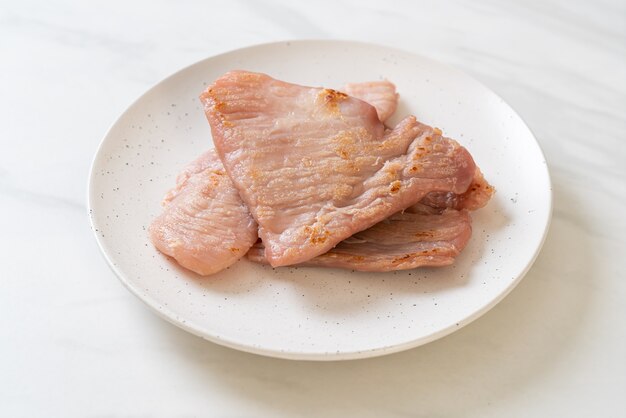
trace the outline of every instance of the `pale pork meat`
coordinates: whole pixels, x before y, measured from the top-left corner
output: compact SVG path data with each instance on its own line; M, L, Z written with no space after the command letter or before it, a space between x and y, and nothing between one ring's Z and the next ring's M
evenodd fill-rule
M149 228L150 237L153 243L161 252L174 258L180 265L201 275L208 275L224 269L246 254L250 247L256 242L258 227L224 169L222 164L215 151L211 150L205 153L192 163L178 176L176 187L167 194L163 202L164 210L152 223Z
M259 234L265 246L265 256L271 265L277 266L301 263L326 252L344 239L416 203L430 191L464 193L472 181L475 165L469 153L455 141L443 137L440 131L418 122L412 116L405 119L392 130L386 132L374 108L365 102L329 89L304 87L275 80L267 75L233 70L221 77L201 95L212 131L215 146L226 169L251 213L259 224Z
M425 210L408 211L397 213L373 226L348 238L326 253L304 262L302 266L318 266L344 268L362 271L373 271L380 272L410 269L425 266L443 266L451 264L463 249L471 236L471 222L467 210L446 209L441 214L437 211L429 213L430 206ZM262 243L258 243L249 250L247 257L252 261L263 264L267 264Z
M386 80L381 81L375 81L355 83L347 83L344 88L345 93L368 103L375 107L380 121L385 122L396 110L398 102L398 96L395 85Z
M457 194L450 192L433 192L426 195L421 201L428 205L442 210L446 208L476 210L485 206L492 196L495 191L487 182L479 168L477 168L472 183L466 192L461 194ZM387 80L375 81L353 83L349 83L344 86L344 91L349 95L364 101L375 107L380 120L384 122L393 115L397 107L399 95L396 91L395 85Z
M472 211L482 208L487 204L495 192L495 190L485 179L479 168L477 167L474 177L467 191L461 194L449 192L429 192L420 202L431 207L441 209L449 208L456 209L466 209Z
M477 168L472 183L466 192L461 194L457 194L450 192L433 192L426 195L421 201L428 205L442 210L446 208L476 210L485 206L492 196L495 191L487 182L479 168ZM344 86L344 91L349 95L364 101L375 107L380 120L384 122L393 115L397 107L399 95L396 91L395 85L387 80L375 81L353 83L349 83Z

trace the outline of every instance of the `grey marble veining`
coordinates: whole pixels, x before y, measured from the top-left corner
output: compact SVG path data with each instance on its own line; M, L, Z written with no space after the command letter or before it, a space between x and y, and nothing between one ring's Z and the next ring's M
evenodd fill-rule
M131 416L369 417L440 416L619 416L626 407L626 326L626 260L626 164L626 4L622 1L471 1L419 2L331 1L294 3L286 1L182 2L88 2L30 0L0 3L0 277L0 415L16 417ZM292 38L329 38L371 41L410 50L457 66L491 87L518 111L539 139L550 166L554 191L554 218L544 249L526 278L502 303L476 322L443 339L414 350L376 359L336 363L290 362L254 356L208 343L180 330L153 315L119 284L99 253L88 224L85 206L86 180L93 155L108 126L144 90L177 69L208 56L252 44Z

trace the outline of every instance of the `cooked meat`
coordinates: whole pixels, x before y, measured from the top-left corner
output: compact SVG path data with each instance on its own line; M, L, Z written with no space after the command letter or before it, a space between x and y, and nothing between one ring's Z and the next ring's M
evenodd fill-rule
M344 90L348 95L362 100L370 104L375 107L380 121L385 122L396 110L398 102L398 96L395 85L385 79L384 81L376 81L356 83L350 83L345 85Z
M300 264L306 266L338 267L362 271L386 271L410 269L422 266L443 266L451 264L465 246L471 235L471 224L468 212L464 210L445 209L442 213L428 214L428 209L434 209L429 207L423 211L416 207L417 213L406 212L397 213L366 230L358 233L340 243L328 252ZM248 259L258 263L267 264L262 243L257 243L248 251Z
M483 207L488 203L495 191L495 190L485 179L479 168L477 167L474 177L467 191L461 194L449 192L429 192L420 202L434 208L443 209L448 208L459 209L476 210Z
M422 199L422 203L442 210L447 208L460 209L476 210L485 206L491 198L495 190L485 179L479 168L477 166L473 182L465 193L457 194L450 192L432 192L428 194ZM365 101L375 107L380 120L384 122L394 113L397 107L399 94L397 94L395 85L385 79L384 81L376 81L356 83L349 83L345 85L344 90L348 95Z
M473 180L466 192L459 194L448 192L430 192L419 202L425 205L438 209L443 210L447 208L452 209L460 209L475 210L484 207L489 201L495 192L495 189L487 181L478 167L476 167L476 172Z
M414 204L431 191L465 193L472 180L476 166L469 153L455 141L443 137L440 131L418 122L412 116L405 119L392 130L386 132L373 107L364 102L333 90L304 87L279 81L263 74L235 71L221 77L201 95L212 131L215 145L227 172L259 225L259 234L266 246L265 255L272 266L277 266L301 263L326 252L344 239Z
M466 192L461 194L457 194L450 192L432 192L428 194L422 199L422 203L442 210L447 208L460 209L476 210L485 206L489 201L495 191L493 187L485 180L483 174L477 166L472 183ZM394 113L397 107L399 94L396 91L395 85L385 79L384 81L377 81L354 83L349 83L345 85L344 90L348 95L362 100L370 104L375 107L380 120L384 122Z
M201 275L208 275L224 269L242 257L257 240L257 225L239 196L215 151L211 150L203 154L186 168L178 177L176 187L167 194L163 202L164 210L152 223L149 229L150 239L160 251L176 259L180 265Z

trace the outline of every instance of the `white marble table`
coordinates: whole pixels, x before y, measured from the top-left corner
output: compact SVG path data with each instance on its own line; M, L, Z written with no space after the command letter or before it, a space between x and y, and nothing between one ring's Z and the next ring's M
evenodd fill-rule
M133 2L13 1L0 3L0 417L272 417L537 416L623 416L626 409L626 169L626 4L622 1L565 1L499 2L489 0L431 3L355 1L303 2L171 2L146 0ZM278 360L242 353L201 340L161 320L121 286L100 255L88 223L85 192L90 161L108 125L144 90L180 67L216 53L256 43L297 38L339 38L378 42L412 51L458 66L493 88L525 118L547 154L554 185L554 218L543 252L520 286L484 317L442 340L399 354L367 360L321 364Z

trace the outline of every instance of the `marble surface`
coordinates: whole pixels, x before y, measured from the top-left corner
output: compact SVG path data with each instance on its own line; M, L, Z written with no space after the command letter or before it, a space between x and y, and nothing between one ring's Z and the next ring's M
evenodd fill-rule
M283 1L175 2L26 1L0 2L0 348L0 417L130 417L429 416L619 416L626 408L626 239L626 144L626 4L621 1L448 1L435 4L414 2L336 1L300 3ZM143 91L173 71L207 56L256 43L298 38L349 39L371 41L420 53L459 67L490 86L519 112L540 140L551 169L554 191L554 219L543 251L525 279L502 303L477 321L442 340L405 352L375 359L320 364L279 360L242 353L203 341L161 320L120 285L98 251L86 214L86 184L91 159L107 127Z

